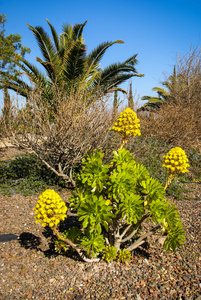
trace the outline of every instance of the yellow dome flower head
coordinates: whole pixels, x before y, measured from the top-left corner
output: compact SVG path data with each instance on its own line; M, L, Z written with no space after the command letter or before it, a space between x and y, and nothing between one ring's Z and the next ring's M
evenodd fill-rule
M174 147L176 148L172 148L164 157L163 155L163 163L165 164L161 165L166 168L169 175L175 175L177 174L189 172L187 169L188 166L189 168L188 159L183 149L179 147Z
M139 127L140 127L140 121L137 117L136 113L131 109L130 108L126 108L123 112L121 112L115 123L114 123L112 128L110 130L118 132L123 136L123 139L127 139L127 137L132 136L140 136L141 134Z
M50 226L48 227L53 228L55 227L59 224L61 220L64 220L67 216L66 211L67 213L67 208L65 203L55 191L50 189L48 189L45 191L40 195L36 205L34 209L35 213L36 223L40 223L43 227Z

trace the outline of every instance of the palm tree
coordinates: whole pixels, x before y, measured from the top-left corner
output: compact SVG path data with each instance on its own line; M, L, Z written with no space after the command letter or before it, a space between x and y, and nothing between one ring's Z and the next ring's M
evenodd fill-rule
M41 26L34 27L27 25L34 35L40 48L43 59L36 57L37 62L41 64L45 70L45 75L39 69L22 57L16 64L22 69L22 74L26 74L30 80L31 85L25 82L22 78L18 77L17 79L10 74L7 74L7 87L12 90L27 98L34 85L42 89L43 98L52 102L54 92L53 87L64 90L68 94L70 94L79 88L96 92L98 88L102 93L106 94L115 90L124 91L118 86L122 83L134 76L140 77L144 75L138 73L134 66L138 63L137 58L137 53L122 63L115 63L110 65L104 69L100 69L100 62L104 54L108 48L115 44L120 44L125 43L121 40L117 40L113 42L104 42L94 49L91 53L87 54L86 48L83 37L83 30L86 23L72 25L68 24L64 24L62 28L63 32L59 35L47 19L52 35L52 40Z
M163 104L167 101L169 96L169 92L162 88L158 87L154 87L153 89L152 87L152 91L156 91L158 93L158 97L144 96L140 99L143 100L147 100L149 101L142 106L143 110L150 109L157 109L159 108L161 104Z
M150 110L148 109L157 110L163 104L169 101L175 101L175 97L177 86L179 82L180 78L180 75L177 75L176 72L176 68L174 65L173 73L174 74L170 76L169 75L168 80L162 82L162 85L166 87L168 89L167 90L163 88L159 87L155 87L151 90L157 92L158 96L158 97L144 96L140 99L143 100L148 100L148 102L144 104L141 110Z

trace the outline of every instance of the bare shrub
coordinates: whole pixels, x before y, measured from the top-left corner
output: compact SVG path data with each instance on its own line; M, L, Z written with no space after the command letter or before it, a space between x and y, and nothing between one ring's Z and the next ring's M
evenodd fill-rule
M176 64L177 80L178 80L177 89L172 91L175 95L176 102L180 102L180 101L188 103L196 102L199 103L201 102L201 48L194 48L192 47L188 53L184 55L177 54Z
M74 181L72 177L72 169L74 165L80 163L83 156L88 150L103 147L106 142L108 130L111 124L111 116L107 109L108 100L101 93L93 94L87 91L78 90L70 95L60 92L55 87L54 94L54 106L52 102L44 101L41 90L35 89L29 96L26 103L26 107L20 109L16 104L13 112L14 118L11 129L12 135L11 140L13 144L24 148L36 154L39 159L49 168L68 183L74 185Z
M161 139L170 144L181 146L185 148L194 148L200 151L201 147L201 48L192 49L186 55L177 55L176 64L173 75L168 77L166 81L163 84L168 87L169 93L169 100L162 104L158 110L143 112L139 110L139 115L142 125L142 134L146 136L154 136L157 138Z
M140 117L142 129L142 135L147 137L150 136L154 136L159 139L164 140L166 143L184 147L185 149L190 148L198 149L196 150L200 151L201 147L201 103L192 102L191 105L185 104L180 102L178 103L169 103L162 106L160 110L156 113L151 112L144 114L141 113L139 117Z

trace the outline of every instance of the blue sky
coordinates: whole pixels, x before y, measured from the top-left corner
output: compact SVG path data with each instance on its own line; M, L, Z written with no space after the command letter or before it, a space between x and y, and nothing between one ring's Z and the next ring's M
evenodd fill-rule
M62 32L61 28L63 23L71 23L71 24L87 22L84 31L84 35L85 43L89 52L99 44L105 41L113 41L117 39L122 39L126 44L117 44L111 47L102 59L101 67L105 67L111 63L124 61L129 57L137 53L138 63L137 68L138 72L146 75L142 78L134 77L132 80L133 90L141 97L145 95L155 95L151 90L155 86L160 86L160 81L164 80L164 73L168 75L172 72L176 56L178 52L182 54L189 52L191 46L196 47L201 46L201 0L154 0L150 1L146 0L106 0L98 1L84 0L71 1L67 0L37 0L31 1L17 0L0 0L0 13L7 14L6 35L13 33L19 33L22 37L22 44L31 48L32 53L26 56L29 61L39 66L35 59L36 55L40 57L40 52L35 39L33 35L26 25L27 23L33 26L43 26L49 34L49 27L45 19L47 18L56 29L58 33ZM128 89L129 82L121 87Z

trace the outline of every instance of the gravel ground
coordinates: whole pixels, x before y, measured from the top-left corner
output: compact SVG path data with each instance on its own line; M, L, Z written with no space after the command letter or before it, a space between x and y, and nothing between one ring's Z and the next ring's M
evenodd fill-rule
M201 300L201 212L200 183L188 184L191 200L184 200L175 202L179 210L186 232L186 243L177 253L166 253L161 246L162 240L155 236L149 239L147 244L134 252L132 260L129 264L111 263L102 262L89 264L83 262L72 252L61 255L55 253L52 249L51 234L39 225L35 225L33 209L38 199L38 195L26 197L15 195L11 197L0 196L1 205L0 226L0 268L1 272L0 281L0 299L4 300L11 299L38 299L42 300L53 299L150 299L194 299ZM68 194L64 192L61 196L63 200L67 200ZM69 222L74 219L69 216ZM18 235L21 239L15 239Z

